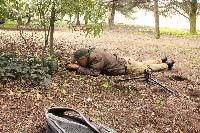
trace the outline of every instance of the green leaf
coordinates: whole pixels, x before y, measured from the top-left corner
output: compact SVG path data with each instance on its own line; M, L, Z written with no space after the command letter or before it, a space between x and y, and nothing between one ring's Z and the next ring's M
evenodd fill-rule
M99 86L104 90L108 89L111 85L111 82L110 81L106 81L104 82Z

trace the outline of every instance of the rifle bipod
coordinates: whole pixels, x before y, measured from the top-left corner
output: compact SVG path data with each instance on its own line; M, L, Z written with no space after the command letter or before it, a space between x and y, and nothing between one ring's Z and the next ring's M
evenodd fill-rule
M140 80L148 82L146 83L150 83L150 82L159 86L161 89L162 90L166 92L168 92L172 94L177 96L178 94L178 92L170 89L160 83L156 80L151 77L155 75L151 74L154 72L152 70L149 66L148 68L144 70L144 72L142 76L133 77L124 79L115 80L114 82L117 83L125 81L134 80Z

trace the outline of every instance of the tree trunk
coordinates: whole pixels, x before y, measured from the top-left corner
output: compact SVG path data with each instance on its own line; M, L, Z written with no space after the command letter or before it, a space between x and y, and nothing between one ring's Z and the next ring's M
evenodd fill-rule
M190 3L190 9L191 7L189 16L190 28L190 33L192 34L196 34L197 32L196 27L196 23L197 9L197 0L192 0Z
M23 25L22 19L23 18L19 17L17 19L17 24L19 25Z
M158 7L158 0L154 0L154 11L155 25L155 38L158 39L160 38L160 34L159 25L159 20Z
M108 20L109 28L112 29L114 25L114 19L115 15L116 5L115 0L113 0L110 2L109 9L109 16Z
M54 39L53 37L54 31L55 15L56 12L55 7L55 2L53 2L53 5L51 11L50 25L50 55L51 57L54 53L53 43Z
M76 25L77 27L80 26L80 16L78 12L76 15Z
M29 7L28 12L29 10L27 17L28 19L25 25L29 25L31 22L31 17L32 17L31 13L31 9Z
M190 21L189 19L190 23L190 33L192 34L196 34L197 33L196 28L196 14L194 15L190 15L190 19L189 17Z
M31 22L31 14L30 16L29 14L28 19L26 23L26 25L29 25Z

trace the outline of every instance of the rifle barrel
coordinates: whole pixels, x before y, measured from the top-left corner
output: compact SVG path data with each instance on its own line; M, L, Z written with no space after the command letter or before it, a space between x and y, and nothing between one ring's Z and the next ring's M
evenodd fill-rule
M142 76L138 77L134 77L125 79L121 79L114 81L116 82L120 82L132 80L143 79L144 79L145 81L146 77Z
M152 82L153 80L153 83L159 86L165 91L169 92L173 94L177 94L178 93L174 91L170 89L169 89L165 86L159 83L155 80L151 78L150 79Z

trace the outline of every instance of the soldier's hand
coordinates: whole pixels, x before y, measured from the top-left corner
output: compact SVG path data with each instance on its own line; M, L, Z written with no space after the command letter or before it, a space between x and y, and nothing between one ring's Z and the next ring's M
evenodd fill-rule
M67 69L73 70L76 70L79 66L80 65L69 63L71 64L67 64L66 68L67 66Z

